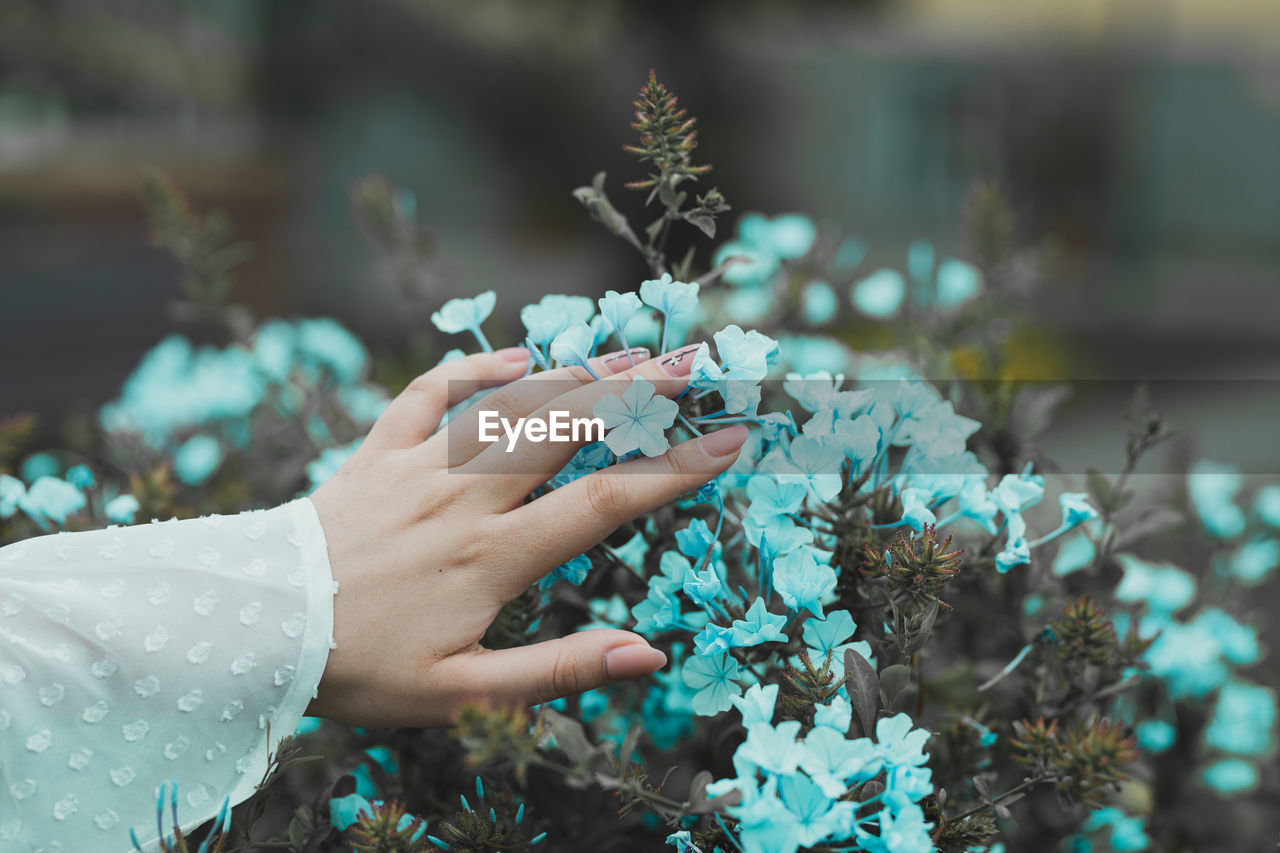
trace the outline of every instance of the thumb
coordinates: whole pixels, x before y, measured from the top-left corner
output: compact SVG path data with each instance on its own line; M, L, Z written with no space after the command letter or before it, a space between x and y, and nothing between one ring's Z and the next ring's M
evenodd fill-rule
M615 629L594 629L523 647L495 651L478 650L459 661L466 684L462 692L483 696L499 704L517 703L525 705L544 702L650 674L667 664L666 655L635 634Z

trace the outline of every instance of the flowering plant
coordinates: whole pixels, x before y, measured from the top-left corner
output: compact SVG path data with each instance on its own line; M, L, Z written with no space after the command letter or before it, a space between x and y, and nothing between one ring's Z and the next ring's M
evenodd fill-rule
M728 203L717 190L691 195L709 167L693 165L694 123L652 75L637 102L638 155L651 171L634 185L657 218L639 230L607 197L604 174L574 193L595 219L641 254L652 278L594 297L552 295L512 312L494 292L447 300L429 316L438 330L492 348L483 327L517 314L532 369L587 362L606 342L670 351L693 341L690 389L672 402L639 379L595 407L609 433L581 450L545 490L726 424L749 423L753 433L736 464L718 479L558 568L503 611L484 642L498 648L589 625L632 628L666 651L672 665L649 681L603 688L525 712L469 707L449 732L353 729L312 719L278 749L260 795L229 812L204 837L218 849L373 850L674 849L678 851L946 851L1040 849L1058 842L1073 850L1189 849L1245 830L1196 807L1207 796L1227 797L1246 827L1275 787L1276 695L1251 673L1264 654L1234 589L1266 583L1280 559L1280 486L1265 486L1244 503L1239 472L1201 463L1187 477L1187 508L1136 509L1130 479L1146 453L1170 434L1146 402L1136 401L1119 473L1051 478L1033 442L1062 395L1032 382L958 382L977 366L1006 367L994 337L1004 287L1031 267L1009 236L1008 211L993 188L979 187L971 207L972 259L938 258L929 243L913 244L903 272L861 269L862 244L824 233L805 215L745 215L699 276L693 249L673 264L667 254L672 231L682 223L713 240ZM0 424L2 541L60 527L75 529L156 516L239 509L314 489L350 454L388 398L360 341L331 319L253 322L243 308L226 305L225 229L191 212L164 183L150 185L160 245L183 247L186 305L228 329L228 346L197 348L175 335L155 347L98 419L99 433L82 451L24 453L22 419ZM384 251L413 255L422 235L401 192L372 177L353 191L361 223ZM1143 549L1189 515L1204 527L1183 567L1151 561ZM902 328L905 345L877 353L850 350L851 329Z

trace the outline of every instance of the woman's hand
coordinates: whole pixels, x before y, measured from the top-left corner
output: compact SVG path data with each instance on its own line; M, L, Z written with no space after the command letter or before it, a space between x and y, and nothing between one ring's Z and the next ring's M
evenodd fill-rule
M592 360L598 382L580 367L557 369L522 378L529 354L521 347L444 363L415 380L386 410L352 458L311 496L325 533L333 575L341 587L334 599L334 648L308 713L364 726L420 726L447 723L468 700L504 705L542 702L649 673L666 664L665 655L634 633L609 629L585 631L529 646L498 651L483 649L478 643L502 606L557 566L592 547L619 526L698 487L730 467L746 437L746 428L733 427L678 445L659 458L633 460L589 475L526 503L526 497L568 463L580 443L523 443L507 454L506 439L488 445L479 440L479 409L495 411L513 423L521 416L547 417L552 410L590 419L596 401L621 392L632 377L644 377L670 398L685 388L695 346L652 359L633 350L634 368L625 352ZM436 433L445 410L481 389L504 385Z

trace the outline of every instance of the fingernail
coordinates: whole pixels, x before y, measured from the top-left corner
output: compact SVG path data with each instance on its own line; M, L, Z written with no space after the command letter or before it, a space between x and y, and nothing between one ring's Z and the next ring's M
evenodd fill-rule
M511 362L525 362L529 357L529 352L527 348L523 347L512 347L499 350L494 353L504 360Z
M672 352L660 357L660 366L666 374L672 377L683 377L689 375L694 357L700 345L694 344Z
M667 657L662 651L651 647L643 643L631 643L610 649L604 655L603 666L606 677L614 682L634 678L649 674L666 665Z
M651 358L649 351L644 348L636 348L629 351L623 350L604 357L604 364L609 373L617 373L630 368L634 364L638 364Z
M736 425L704 435L698 439L698 446L710 458L722 458L738 450L744 443L749 433L748 429L742 425Z

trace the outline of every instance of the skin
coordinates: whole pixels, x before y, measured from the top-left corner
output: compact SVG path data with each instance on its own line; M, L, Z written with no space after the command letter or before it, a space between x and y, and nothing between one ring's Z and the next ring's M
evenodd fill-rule
M341 587L334 599L334 640L318 693L306 713L361 726L415 727L448 724L466 702L505 706L533 704L645 675L665 666L666 656L635 633L610 629L590 630L524 647L495 651L481 647L480 640L502 607L557 566L586 551L623 524L696 489L731 466L748 434L738 425L678 445L659 457L631 461L587 476L526 503L527 495L565 466L580 445L569 443L520 444L518 474L505 445L479 443L477 406L438 430L446 410L479 390L498 386L483 403L512 421L521 416L545 417L552 408L587 418L597 400L625 389L627 380L642 376L671 398L686 388L693 346L651 359L642 351L609 355L591 361L599 381L577 366L523 377L529 353L521 348L475 355L443 364L417 378L385 411L352 458L311 496L326 537L333 577Z

